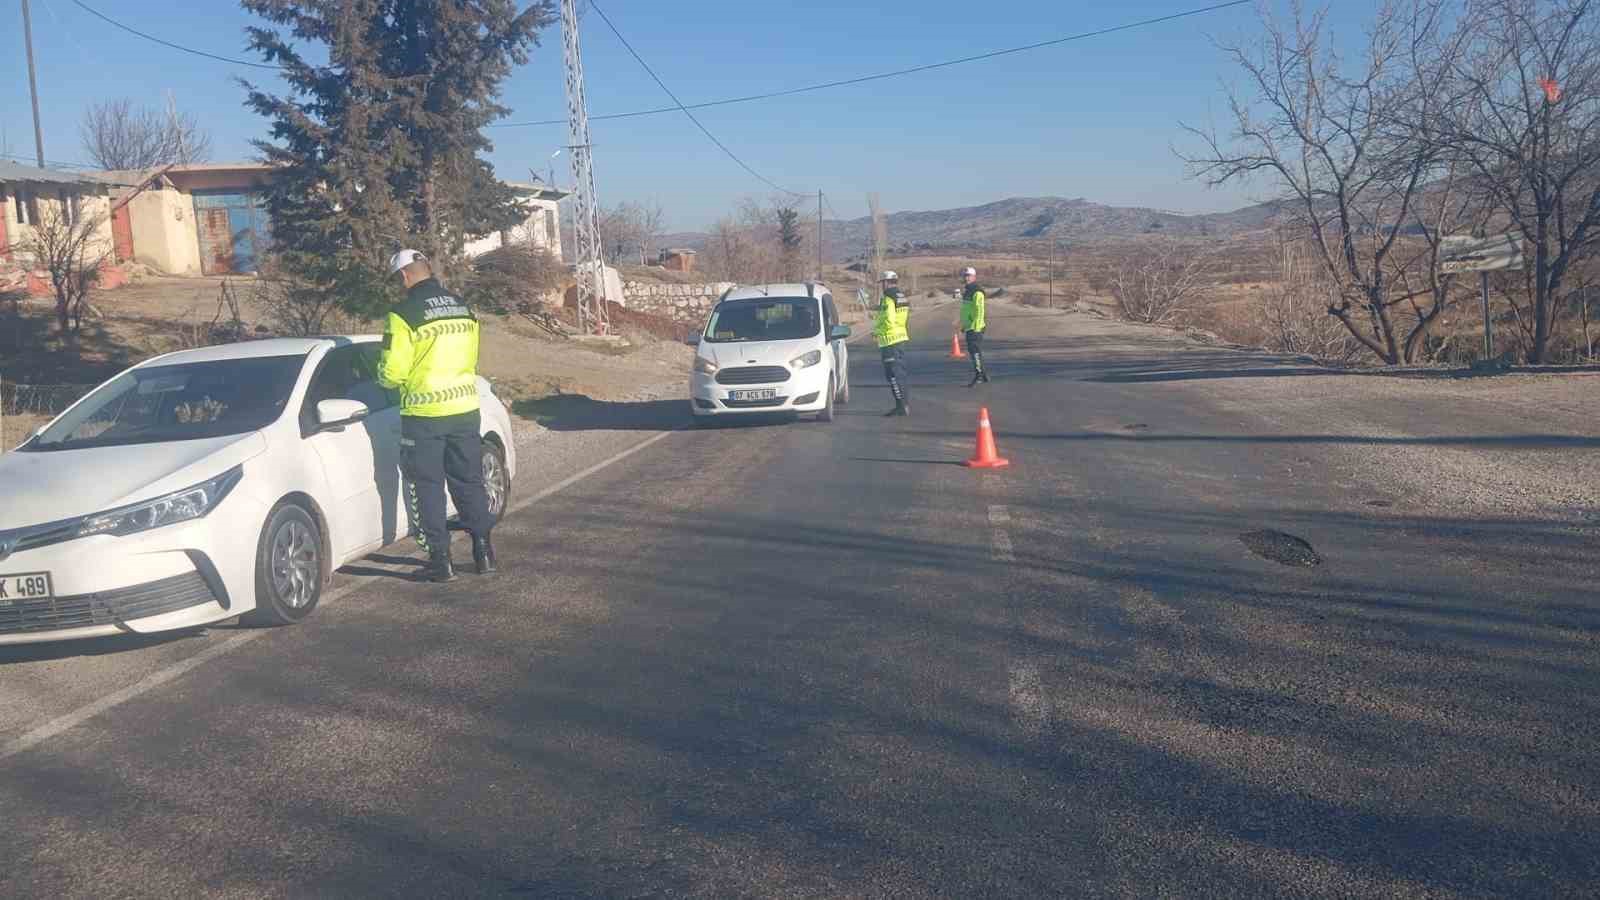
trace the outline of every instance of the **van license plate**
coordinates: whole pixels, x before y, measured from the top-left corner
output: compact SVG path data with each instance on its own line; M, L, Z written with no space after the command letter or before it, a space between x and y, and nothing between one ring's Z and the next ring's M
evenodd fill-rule
M778 398L776 389L765 389L763 390L742 390L730 392L730 399L737 401L751 401L770 400Z
M6 606L21 602L44 599L53 599L54 595L50 573L26 573L14 575L0 575L0 606Z

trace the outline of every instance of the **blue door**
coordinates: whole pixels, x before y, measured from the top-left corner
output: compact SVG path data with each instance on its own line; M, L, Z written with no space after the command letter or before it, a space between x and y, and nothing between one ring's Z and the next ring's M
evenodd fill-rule
M202 272L209 275L256 272L260 256L270 245L270 225L263 201L259 195L238 189L195 191L194 199Z

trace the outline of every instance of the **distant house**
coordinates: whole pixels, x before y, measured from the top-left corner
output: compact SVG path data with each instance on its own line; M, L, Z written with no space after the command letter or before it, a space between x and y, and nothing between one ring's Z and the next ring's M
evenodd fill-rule
M172 165L141 172L106 172L101 176L133 186L113 198L114 214L119 223L126 222L130 233L129 257L167 273L182 275L216 275L254 272L270 244L271 230L262 192L272 178L274 167L265 163L236 163Z
M86 248L89 258L104 256L108 262L114 262L114 236L110 211L112 184L96 176L27 166L0 160L0 290L21 289L35 295L48 295L52 289L47 278L40 274L27 249L37 227L44 223L64 221L74 224L84 223L90 227ZM125 272L111 264L101 268L100 287L109 288L125 283Z
M672 271L689 272L694 270L697 253L692 249L672 248L660 251L658 259L660 265L664 268Z
M142 172L106 172L102 177L132 186L112 199L117 221L126 222L130 233L128 256L164 272L179 275L219 275L255 272L270 246L272 228L263 193L275 174L274 165L244 162L213 164L173 165ZM559 259L561 248L558 202L568 194L538 183L509 182L529 212L526 220L513 228L467 243L466 254L473 257L513 241L530 241L550 249Z
M540 182L508 182L504 183L513 190L527 214L523 222L513 227L466 243L463 252L469 257L475 257L511 243L529 243L547 249L559 260L562 255L562 247L559 214L559 202L570 194Z
M35 226L62 215L70 222L95 220L92 251L109 253L113 244L109 212L111 184L95 176L27 166L0 160L0 258L15 264L29 263L22 249L32 236Z

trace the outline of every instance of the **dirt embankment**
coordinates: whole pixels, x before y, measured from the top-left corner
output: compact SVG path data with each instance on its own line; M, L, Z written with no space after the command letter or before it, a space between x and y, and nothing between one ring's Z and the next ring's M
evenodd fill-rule
M222 300L223 278L147 278L127 287L96 296L97 315L86 320L81 335L66 341L57 334L48 304L24 302L14 315L0 312L0 403L6 415L0 422L0 445L8 449L82 393L129 365L159 354L215 341L214 327L230 328L235 310ZM557 339L520 315L484 315L480 370L532 434L539 431L537 404L551 397L579 397L602 404L653 401L684 396L692 354L675 325L642 320L637 314L619 309L614 321L626 342L620 345ZM247 338L269 336L275 331L270 310L260 307L250 278L229 280L238 304L238 332ZM328 331L375 334L381 323L330 320Z

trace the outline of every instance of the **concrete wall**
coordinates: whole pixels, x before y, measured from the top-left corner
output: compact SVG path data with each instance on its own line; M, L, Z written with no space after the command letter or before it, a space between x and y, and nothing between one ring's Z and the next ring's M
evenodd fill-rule
M39 221L47 221L62 214L63 204L57 191L79 195L79 216L95 221L95 230L89 242L90 253L112 256L113 244L110 216L110 199L102 192L82 191L71 186L41 185L29 185L35 192ZM25 248L33 233L33 225L17 223L15 207L19 185L7 184L6 202L0 205L0 215L7 216L7 233L8 251L16 263L23 264L30 262Z
M134 259L169 274L178 275L201 275L199 247L194 219L193 196L171 189L145 191L129 202L134 244Z
M734 284L730 282L698 284L656 284L630 281L623 284L624 305L629 309L667 318L679 323L698 327L704 325L717 301Z
M537 246L546 248L559 260L562 254L559 207L556 201L528 198L522 198L522 202L529 210L529 215L522 223L510 229L465 243L464 254L473 258L510 243L531 242Z

